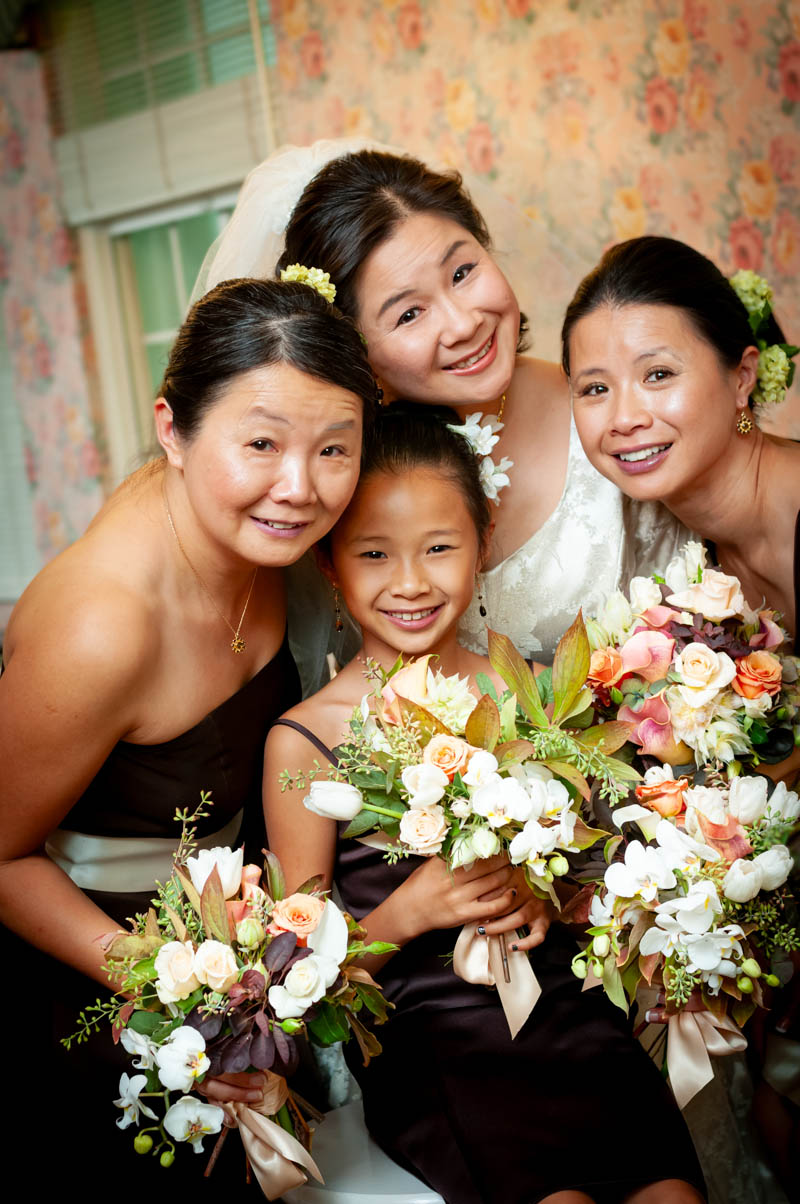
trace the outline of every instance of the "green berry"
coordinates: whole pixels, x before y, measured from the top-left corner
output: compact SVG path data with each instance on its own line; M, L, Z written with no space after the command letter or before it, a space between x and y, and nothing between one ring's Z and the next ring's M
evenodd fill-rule
M138 1133L134 1139L134 1148L137 1153L142 1154L148 1154L152 1148L153 1144L152 1137L146 1133Z
M594 938L592 949L595 955L599 958L604 958L608 955L610 948L610 940L607 934L601 934Z
M764 981L769 987L776 988L782 985L781 979L777 975L770 973L765 976Z
M737 980L737 988L744 994L748 994L752 993L754 986L752 979L745 975L741 975Z
M754 979L758 979L761 975L762 972L759 964L754 958L747 958L741 964L742 973Z
M588 972L587 962L583 959L579 957L572 962L572 972L580 979L586 979Z
M159 1161L161 1166L167 1168L173 1164L175 1157L173 1150L166 1150L161 1153Z

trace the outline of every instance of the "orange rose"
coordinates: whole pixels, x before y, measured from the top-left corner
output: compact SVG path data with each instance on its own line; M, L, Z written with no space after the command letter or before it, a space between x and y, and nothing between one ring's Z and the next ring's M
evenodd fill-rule
M755 651L736 661L736 675L732 683L733 689L741 696L748 699L755 699L765 692L773 696L780 692L782 677L782 670L780 660L768 651Z
M292 931L300 938L306 938L318 927L325 905L325 899L305 893L295 893L276 903L273 911L269 930Z
M460 738L446 734L438 734L433 736L425 748L423 754L423 761L436 766L444 772L451 782L456 773L463 774L472 755L476 750L473 746Z
M683 794L689 784L689 778L681 777L677 781L670 779L648 785L644 784L636 788L635 794L639 801L665 818L677 815L681 812L684 806L684 799Z
M616 648L610 646L603 649L597 649L591 653L590 667L587 679L589 685L593 687L611 687L620 679L624 672L622 659Z

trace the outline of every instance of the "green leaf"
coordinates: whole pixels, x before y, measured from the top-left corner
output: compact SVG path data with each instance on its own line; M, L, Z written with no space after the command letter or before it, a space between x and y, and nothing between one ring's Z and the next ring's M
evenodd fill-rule
M232 944L232 939L224 895L217 866L215 865L205 883L200 898L200 912L206 937L217 940L228 945Z
M600 749L607 755L613 754L627 742L636 725L621 721L615 720L584 730L575 736L576 741L584 747L591 750Z
M513 693L516 693L519 704L534 725L539 728L549 728L550 724L544 710L532 670L508 637L489 629L488 634L489 659L493 667Z
M504 742L508 742L516 740L517 736L516 715L517 717L517 699L515 694L511 693L503 702L500 707L501 735Z
M540 672L535 674L536 685L544 706L552 704L554 700L552 686L552 668L549 665Z
M174 873L174 877L177 878L188 900L196 915L200 915L201 910L200 897L189 876L181 869L175 867Z
M325 879L324 874L315 874L297 887L294 893L312 893L319 888L323 886Z
M603 971L602 976L603 986L610 1000L627 1014L628 1010L628 1000L626 996L620 972L616 964L616 957L612 951L606 958L603 964Z
M158 1012L151 1012L135 1010L132 1014L126 1026L135 1032L148 1036L151 1036L164 1022L164 1017L162 1013Z
M584 687L589 672L591 652L581 611L559 642L555 652L552 670L552 683L554 699L553 723L558 724L568 715Z
M542 763L558 776L563 778L575 787L587 801L590 797L590 789L585 777L575 766L563 761L552 759L546 759Z
M368 831L378 826L378 821L379 817L373 812L364 810L358 813L350 822L342 834L342 837L348 839L359 837Z
M603 851L604 860L609 864L623 839L622 834L610 837L605 843Z
M537 758L535 746L529 741L521 739L516 739L496 746L494 752L499 764L507 764L517 761L521 761L530 757Z
M379 989L368 984L359 983L355 983L356 993L370 1012L384 1022L387 1015L387 1004Z
M589 828L582 819L578 818L575 825L572 843L582 850L590 847L599 841L600 839L607 838L609 834L604 830Z
M469 744L491 752L495 748L501 733L501 727L500 716L497 704L487 693L483 695L469 716L465 726L465 738Z
M326 1002L322 1002L318 1007L317 1014L313 1020L306 1022L309 1032L317 1044L325 1046L348 1040L350 1034L346 1020L342 1013L342 1009Z
M276 903L284 898L286 887L285 879L282 868L278 859L273 852L265 850L265 869L267 884L267 892Z
M162 936L153 936L129 934L124 934L115 938L106 953L107 960L120 961L130 958L141 960L148 958L165 943Z
M482 694L488 694L499 705L499 701L494 684L489 676L482 672L478 672L475 677L476 685Z
M390 942L374 941L364 946L358 951L358 956L364 956L369 955L380 956L387 953L395 952L400 947ZM351 953L355 950L351 946L348 952Z

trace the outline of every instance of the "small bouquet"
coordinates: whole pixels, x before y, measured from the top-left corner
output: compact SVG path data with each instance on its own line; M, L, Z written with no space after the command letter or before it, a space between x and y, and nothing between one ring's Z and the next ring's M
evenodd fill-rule
M750 611L737 578L707 566L704 545L690 541L661 576L633 578L629 598L618 591L608 599L601 614L586 624L593 650L588 678L599 714L632 724L631 739L644 753L668 764L729 765L736 761L754 765L783 761L800 739L800 659L779 651L787 637L770 610Z
M711 1076L708 1054L738 1051L746 1045L740 1030L755 1008L764 1003L762 984L777 988L782 982L775 972L787 953L800 948L793 898L786 882L794 863L786 843L798 826L800 799L781 782L768 799L768 780L760 774L693 788L686 777L676 779L670 766L650 768L635 793L639 802L613 811L618 828L633 820L641 831L641 838L627 840L618 835L605 847L609 864L591 902L587 945L572 964L577 976L600 981L612 1001L625 1010L641 991L656 986L664 995L668 1020L667 1061L675 1093L682 1108Z
M138 1153L158 1155L162 1167L173 1164L176 1142L187 1142L200 1154L204 1137L238 1125L248 1156L268 1199L308 1180L301 1167L320 1178L309 1152L309 1128L286 1081L299 1062L295 1037L302 1035L323 1046L356 1036L366 1061L381 1050L373 1032L358 1019L363 1008L382 1023L388 1006L374 980L356 964L361 955L390 952L394 946L379 942L364 945L364 930L319 890L319 878L313 878L288 897L278 859L267 851L265 871L243 863L243 849L220 848L195 850L195 821L209 814L205 793L195 813L177 812L183 829L169 881L157 885L153 908L133 921L132 931L110 934L105 943L105 961L117 995L80 1013L80 1029L62 1043L83 1042L107 1018L139 1074L122 1074L116 1106L122 1109L119 1128L143 1124L133 1142ZM206 1077L258 1069L266 1079L264 1099L254 1107L238 1104L214 1105L189 1092Z
M443 857L452 870L506 850L513 864L522 864L532 891L559 904L552 882L570 869L564 854L579 852L609 834L589 828L581 817L581 797L589 799L591 779L603 796L619 802L639 775L612 754L627 741L630 729L624 722L591 727L591 694L586 685L590 649L580 616L558 645L553 667L536 676L506 637L489 631L489 661L508 687L499 698L489 677L477 676L483 696L476 700L467 681L431 668L429 654L402 667L400 659L387 675L371 666L377 685L350 718L351 738L335 749L339 764L326 781L312 775L308 783L287 777L286 784L309 788L304 805L314 813L349 822L343 836L359 838L378 828L390 861L410 855ZM552 719L545 712L552 703Z

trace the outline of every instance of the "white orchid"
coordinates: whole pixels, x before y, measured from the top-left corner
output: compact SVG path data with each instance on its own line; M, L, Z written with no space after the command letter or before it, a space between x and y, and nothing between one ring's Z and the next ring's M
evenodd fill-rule
M685 932L691 934L705 933L713 927L717 916L722 914L723 910L714 882L706 880L693 883L686 894L659 904L655 909L659 917L672 916Z
M507 457L503 457L496 465L490 456L485 456L481 461L479 468L479 476L483 490L488 499L499 505L498 495L501 489L506 487L511 483L507 472L513 465L514 461Z
M471 755L466 772L462 774L462 779L465 785L476 788L495 780L500 775L497 775L498 763L496 757L490 752L483 750L478 750Z
M122 1073L119 1084L120 1098L113 1101L115 1106L123 1109L123 1115L116 1120L117 1126L122 1130L134 1123L138 1123L140 1114L152 1119L157 1119L155 1113L148 1107L140 1101L139 1096L147 1083L147 1076L142 1074L130 1076L126 1073Z
M625 851L624 862L613 862L606 870L604 880L607 888L615 894L626 899L641 898L646 902L650 902L657 897L660 889L672 889L678 884L675 876L661 852L652 846L646 846L638 841L631 841Z
M708 974L722 974L732 976L729 966L733 966L733 974L737 973L733 962L733 956L740 958L742 952L741 941L744 937L744 932L738 925L730 924L702 934L686 934L685 943L688 953L687 970L691 973L700 972L704 976Z
M200 1154L203 1150L202 1141L206 1136L220 1132L224 1118L223 1109L215 1105L204 1103L193 1096L185 1095L167 1110L163 1123L165 1129L175 1141L188 1142L193 1146L194 1152Z
M204 1075L210 1066L210 1061L205 1052L206 1044L202 1035L195 1029L187 1025L176 1029L156 1051L156 1061L159 1079L167 1090L176 1090L189 1091L197 1079Z
M121 1035L120 1041L124 1049L131 1055L138 1055L133 1058L132 1064L135 1068L145 1070L153 1068L155 1064L155 1055L158 1047L149 1037L126 1026Z
M704 861L718 862L722 855L710 846L693 838L665 819L661 819L656 827L655 838L667 862L672 869L680 869L683 874L688 875L702 868Z
M558 830L554 827L546 827L540 824L534 819L530 819L521 831L514 836L509 847L509 854L512 864L525 863L536 877L544 877L548 869L546 857L555 850L558 839Z
M482 412L476 412L466 416L463 424L447 424L449 429L465 438L470 445L474 454L482 456L488 456L500 438L498 432L504 428L504 424L493 415L485 419Z
M472 806L473 812L486 818L493 828L499 828L511 821L524 823L530 818L533 809L531 798L527 791L514 778L500 778L476 789L472 796Z

